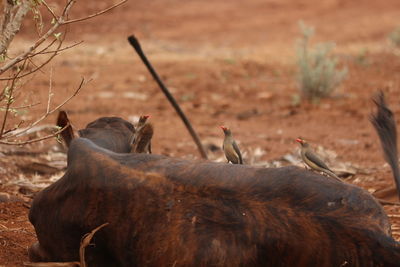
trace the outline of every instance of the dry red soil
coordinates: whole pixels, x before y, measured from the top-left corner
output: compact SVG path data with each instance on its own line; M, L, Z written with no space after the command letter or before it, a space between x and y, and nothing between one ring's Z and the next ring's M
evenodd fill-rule
M63 53L24 86L21 96L32 102L46 103L51 72L52 87L54 94L53 107L74 91L83 76L89 81L78 95L64 107L77 129L98 117L115 115L134 121L140 114L150 114L155 130L152 147L154 153L190 158L200 158L195 146L182 123L126 40L128 35L134 34L140 39L143 48L191 121L203 142L221 145L222 132L218 125L229 125L242 149L247 150L249 156L257 147L266 153L256 160L263 162L277 160L286 154L294 152L298 145L294 141L299 135L337 154L337 161L348 163L359 168L357 174L347 180L372 192L391 186L393 181L389 167L385 164L377 136L368 120L374 105L370 99L378 89L384 89L396 117L400 119L400 53L390 46L387 36L400 22L400 1L330 0L323 1L299 0L255 0L251 1L199 0L130 0L121 7L91 20L70 25L67 40L69 44L83 40L82 44ZM21 167L23 162L55 149L56 140L49 140L44 143L20 148L0 147L0 191L24 197L25 203L0 203L0 266L19 266L28 261L26 248L36 240L34 231L27 218L32 193L13 187L13 181L20 179L34 179L38 177ZM304 102L296 106L293 100L299 92L296 80L296 41L300 36L299 19L316 28L315 42L336 42L335 52L350 71L347 78L331 97L315 105ZM111 5L113 1L77 1L71 13L71 18L78 18L98 11ZM10 54L20 52L36 37L30 23L26 24L14 42ZM400 239L400 209L395 206L385 206L393 224L395 238ZM38 105L22 115L24 120L34 119L44 112L46 105ZM221 154L208 151L211 159L220 158ZM54 123L57 115L51 115L46 122Z

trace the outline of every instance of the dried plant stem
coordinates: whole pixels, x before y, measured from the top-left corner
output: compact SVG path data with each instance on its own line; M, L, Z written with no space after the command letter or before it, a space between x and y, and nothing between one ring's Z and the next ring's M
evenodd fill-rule
M44 137L34 139L26 141L14 142L4 141L0 140L0 144L7 145L13 145L17 146L29 144L45 140L51 138L52 138L62 133L66 128L70 126L70 124L68 124L64 126L64 127L57 131L52 134L44 136Z
M13 103L14 95L14 91L16 84L18 74L23 70L26 62L26 58L24 62L24 63L20 69L19 69L11 83L11 84L7 94L7 92L4 92L5 96L7 99L7 101L2 124L0 131L0 139L2 138L5 130L5 127L9 112L11 104Z
M82 41L78 42L74 44L60 48L61 45L57 48L55 50L47 51L46 50L58 40L54 39L51 43L40 51L28 56L28 58L32 58L38 55L51 54L52 54L48 59L28 72L19 75L17 78L22 78L27 76L39 70L49 63L58 53L72 48L84 42ZM15 77L6 77L4 78L0 78L0 82L2 80L10 80L14 78Z
M34 122L28 127L22 131L17 133L12 133L4 137L8 138L16 136L21 136L25 133L30 129L42 121L46 118L51 114L56 111L64 105L69 101L75 96L76 96L83 86L85 81L83 77L78 87L74 92L72 95L71 95L60 104L56 106L56 107L50 110L49 110L38 119ZM5 144L14 144L16 143L1 141Z
M3 65L0 69L0 75L25 58L32 55L37 48L54 33L60 26L77 22L82 21L98 16L107 12L121 5L128 0L124 0L108 8L98 12L94 14L89 15L83 18L68 20L66 19L69 12L73 5L75 4L76 0L68 0L67 4L66 4L61 16L57 17L53 11L49 12L56 18L54 25L31 46L27 50L16 57L12 59ZM45 5L48 10L52 10L47 4Z
M31 1L27 0L22 0L20 5L16 6L10 1L3 1L4 7L4 12L2 17L2 21L0 21L0 31L2 38L0 38L0 55L4 54L9 46L14 37L18 32L21 26L23 19L31 7ZM17 9L15 14L12 12Z
M62 25L64 21L64 17L60 17L50 29L43 35L31 46L24 52L9 61L3 65L0 69L0 75L2 74L13 66L27 57L32 54L35 49L37 48L46 40ZM65 8L66 14L70 10L75 2L75 0L69 0Z
M111 10L127 2L127 0L123 0L111 6L110 7L98 12L88 16L81 18L68 20L63 23L64 24L69 24L78 22L90 19L94 17L98 16L110 11Z
M80 266L83 267L87 267L85 260L85 248L89 245L91 240L96 232L102 228L108 225L109 224L108 222L99 226L93 230L91 232L84 235L81 241L79 252L80 256Z
M51 68L48 97L44 114L27 127L21 131L19 128L22 124L22 120L16 127L10 127L6 129L8 120L11 113L14 100L20 93L15 91L21 87L21 79L41 70L44 66L51 62L56 55L81 43L80 42L67 46L63 47L63 43L67 34L68 29L67 25L90 19L103 14L127 2L127 0L121 0L117 3L95 13L87 16L75 19L70 19L70 12L77 0L66 0L61 12L55 12L53 8L47 3L47 0L36 1L26 0L0 0L4 5L4 12L0 16L0 61L8 59L0 65L0 81L6 81L11 84L0 91L0 101L4 101L3 107L4 111L3 119L0 123L0 144L19 145L31 143L49 138L57 134L57 133L33 140L28 141L16 140L15 138L25 135L31 129L69 101L78 93L85 82L83 78L80 84L73 94L54 108L51 107L53 92L53 71ZM38 32L38 38L26 48L23 52L12 58L7 58L7 50L13 38L20 28L24 16L30 9L39 19L35 21ZM43 24L41 18L42 14L38 11L41 4L50 13L53 19L42 35ZM4 75L2 74L9 72L19 65L17 74ZM40 62L34 60L45 54ZM33 105L23 105L28 108Z

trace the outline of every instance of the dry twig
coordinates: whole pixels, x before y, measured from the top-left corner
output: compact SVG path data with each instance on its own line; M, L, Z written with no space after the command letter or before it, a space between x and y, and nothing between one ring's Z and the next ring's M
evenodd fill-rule
M0 140L5 130L5 127L11 104L14 102L14 92L16 85L17 80L17 76L21 73L24 68L27 59L26 58L22 66L18 71L11 83L10 88L6 91L4 93L5 98L7 98L7 101L5 110L3 120L0 131Z
M3 138L0 136L0 144L11 145L23 145L40 141L53 137L61 133L66 127L65 127L58 131L53 134L40 138L32 140L19 142L15 142L5 141L1 140L1 139L8 139L8 140L12 137L16 137L24 135L27 131L42 121L50 115L56 111L64 105L69 101L75 96L76 96L84 84L85 81L83 77L78 87L74 92L72 95L71 95L60 104L55 107L56 108L50 109L49 107L50 95L49 97L47 109L46 113L44 114L38 119L25 129L21 131L14 131L9 133L5 136L3 136Z
M127 2L127 0L123 0L107 8L81 18L74 19L70 19L71 10L77 0L67 0L60 13L56 12L45 0L37 1L25 0L13 1L3 1L4 5L4 13L0 15L0 62L4 61L0 67L0 75L4 74L21 64L17 69L18 70L16 74L1 77L0 81L10 81L10 86L0 90L0 101L5 101L4 107L0 107L4 110L3 120L0 123L0 144L20 145L42 140L57 135L60 131L48 136L28 141L9 141L14 137L19 137L24 134L29 130L65 104L78 93L84 83L83 78L77 90L69 97L59 105L53 109L50 108L52 95L51 80L49 89L48 98L45 114L35 121L22 131L17 131L22 123L11 129L6 129L7 121L11 111L15 111L12 105L19 93L16 93L16 85L21 88L20 78L26 77L39 71L61 52L74 47L82 42L75 43L71 45L63 46L63 43L67 34L67 25L90 19L103 14ZM12 58L7 59L7 50L14 37L18 32L24 17L30 9L34 14L37 31L39 36L30 46L21 53ZM46 31L42 34L43 25L39 8L42 4L51 15L53 19ZM18 109L31 107L34 105L20 105ZM35 62L39 57L44 59L39 63ZM58 32L63 26L63 32Z
M90 246L90 242L96 232L102 228L108 225L109 224L108 222L99 226L93 230L91 232L84 235L81 241L79 252L80 256L80 266L83 267L87 267L85 260L85 249L89 244Z
M38 138L26 141L12 142L8 141L4 141L0 140L0 144L7 145L13 145L17 146L29 144L41 141L46 140L50 138L54 137L62 133L68 126L69 128L69 124L67 125L61 129L53 133L54 134L47 135L43 137Z
M85 260L85 248L89 245L90 245L91 240L96 232L100 230L102 228L108 225L109 224L108 222L101 225L94 229L89 233L85 234L82 238L80 245L79 253L80 257L80 262L38 262L34 263L28 262L24 263L24 266L31 267L58 267L56 266L63 267L87 267Z
M65 6L61 16L56 16L53 10L46 3L45 5L49 12L54 16L55 22L51 28L31 45L28 49L19 55L5 63L0 69L0 75L4 73L5 71L9 69L17 63L22 61L27 57L32 57L32 54L36 54L34 51L60 28L61 26L90 19L105 13L121 5L128 0L123 0L115 4L108 8L93 14L87 16L82 18L68 20L67 18L70 10L73 6L77 0L68 0Z
M0 31L2 38L0 38L0 55L5 55L6 51L14 37L18 32L21 26L23 19L27 13L31 8L31 3L33 2L27 0L23 0L19 6L13 1L3 1L4 7L4 12L0 22Z

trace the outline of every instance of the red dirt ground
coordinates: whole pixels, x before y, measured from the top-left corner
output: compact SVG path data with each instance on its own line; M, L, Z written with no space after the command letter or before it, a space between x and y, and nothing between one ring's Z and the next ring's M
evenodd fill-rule
M191 121L203 142L210 142L219 145L222 140L221 123L230 126L243 149L251 151L259 147L266 152L259 161L271 161L293 152L297 147L294 138L301 136L336 153L338 161L348 162L366 171L353 176L349 181L371 191L385 188L393 184L390 168L384 163L377 136L369 122L369 115L373 109L371 98L378 88L383 88L396 117L400 119L400 106L398 102L400 95L400 58L387 39L388 34L400 24L400 1L328 0L324 1L296 0L211 1L199 0L180 1L176 0L131 0L119 8L91 20L70 26L67 40L71 43L82 40L83 44L61 54L42 73L38 73L24 88L29 101L46 103L51 69L55 104L59 103L77 87L82 76L91 80L72 101L65 106L74 125L79 129L98 117L114 115L129 119L142 114L151 114L155 130L152 147L154 152L173 156L199 158L196 148L185 128L126 40L128 35L135 34L141 41L143 48ZM347 79L331 98L322 100L319 105L304 103L295 106L293 100L298 91L296 81L295 44L300 35L298 24L299 19L316 28L315 42L333 41L337 45L335 51L350 71ZM0 266L21 266L27 259L26 248L35 241L34 230L27 219L29 200L27 204L17 203L0 203ZM53 139L42 144L18 148L19 153L9 153L9 147L0 147L0 176L0 190L13 194L15 188L8 184L22 175L29 176L17 163L39 149L42 153L57 143ZM110 5L112 1L78 1L70 16L76 18L95 12ZM10 54L20 52L35 36L28 22L14 42ZM395 238L400 239L400 209L395 206L385 206L393 224ZM45 105L38 105L22 116L27 121L44 112ZM57 115L52 115L46 122L53 124ZM32 196L24 193L27 201Z

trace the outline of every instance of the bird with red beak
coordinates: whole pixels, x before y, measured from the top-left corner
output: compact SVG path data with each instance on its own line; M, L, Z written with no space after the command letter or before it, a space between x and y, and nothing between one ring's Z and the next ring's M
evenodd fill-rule
M242 156L239 148L236 142L233 137L230 129L224 126L220 126L220 127L223 131L225 136L224 138L223 145L223 149L226 159L230 162L234 164L243 164Z
M150 154L152 153L151 148L151 140L154 132L153 127L151 123L147 123L147 119L151 116L149 115L143 115L139 117L139 120L136 126L136 130L134 135L131 147L131 152L134 153L146 153Z
M297 138L296 140L301 146L301 155L302 159L306 165L310 167L311 169L322 172L326 174L331 177L343 182L329 167L325 164L311 148L308 142L301 138Z
M141 115L139 118L139 120L136 127L137 127L137 129L141 128L146 122L149 117L150 119L150 115Z

